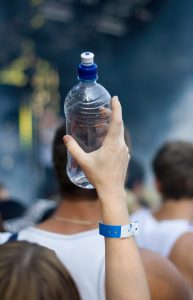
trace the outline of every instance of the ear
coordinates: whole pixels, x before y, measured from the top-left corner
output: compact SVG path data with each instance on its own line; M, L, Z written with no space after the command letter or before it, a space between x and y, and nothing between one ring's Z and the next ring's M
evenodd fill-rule
M156 179L155 182L155 186L158 192L161 193L162 192L162 188L161 183L160 181Z

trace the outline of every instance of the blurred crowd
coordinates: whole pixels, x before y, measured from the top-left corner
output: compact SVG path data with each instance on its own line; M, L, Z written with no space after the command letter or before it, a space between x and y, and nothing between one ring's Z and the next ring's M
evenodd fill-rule
M3 253L9 253L9 268L18 268L17 263L21 268L27 259L28 272L34 272L34 276L37 276L34 264L38 264L43 276L47 276L45 280L45 285L51 283L57 285L54 278L54 269L63 274L60 282L64 281L63 294L69 295L63 298L55 296L51 299L82 299L88 300L105 299L104 278L104 258L105 252L103 239L99 237L97 227L102 217L100 201L96 190L88 190L77 187L69 179L66 173L67 153L63 141L63 137L67 131L63 122L57 129L52 144L52 156L55 178L58 184L56 192L51 199L38 199L28 207L24 206L20 200L13 197L2 182L0 186L0 215L1 219L0 250L0 277L2 276L3 265L2 258L6 265L7 257ZM192 256L193 240L192 224L193 216L193 144L186 141L176 141L166 142L156 152L152 161L152 167L156 192L146 187L145 180L145 169L133 152L128 131L125 128L125 141L130 150L131 156L127 170L125 185L127 207L131 220L139 222L140 231L136 238L139 249L147 250L139 250L145 270L152 300L192 299L193 275L193 260ZM53 291L49 291L45 299L50 299ZM43 256L46 261L46 266L41 260ZM53 249L58 258L52 253L49 249ZM7 296L1 299L14 299ZM51 273L44 275L44 270ZM67 269L62 268L61 261ZM39 299L35 295L31 299ZM34 289L38 290L35 282ZM68 270L72 277L68 277ZM17 243L18 240L26 241ZM12 290L11 284L8 289ZM134 297L128 299L139 299Z

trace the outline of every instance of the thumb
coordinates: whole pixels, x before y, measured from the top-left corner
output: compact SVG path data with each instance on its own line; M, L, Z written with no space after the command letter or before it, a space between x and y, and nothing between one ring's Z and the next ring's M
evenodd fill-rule
M65 135L63 138L64 144L66 145L67 149L72 156L80 166L84 163L82 162L85 161L86 155L86 153L79 145L75 140L74 138L68 135Z

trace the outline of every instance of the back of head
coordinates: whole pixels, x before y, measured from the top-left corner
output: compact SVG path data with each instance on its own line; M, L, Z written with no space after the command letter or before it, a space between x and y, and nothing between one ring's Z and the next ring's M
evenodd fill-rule
M44 247L26 242L10 242L0 246L0 290L1 300L62 300L80 300L80 298L74 283L67 271L57 258L54 252Z
M184 198L193 198L193 144L191 143L180 141L170 142L162 146L156 154L153 161L153 168L155 175L160 187L160 191L164 199L169 199L178 200Z
M11 198L7 198L7 200L5 201L0 201L0 213L3 220L8 220L21 217L23 216L26 210L24 205L17 200L18 199Z
M67 158L67 151L65 146L64 145L63 141L63 137L66 133L66 127L64 122L57 130L54 138L53 145L53 162L58 181L61 197L66 198L64 197L77 198L85 198L85 197L92 200L93 199L97 199L97 195L96 190L92 189L94 190L83 189L73 184L68 177L66 172Z
M128 179L126 183L126 187L132 190L136 187L134 186L142 185L144 184L145 176L145 172L143 166L138 160L131 158L130 163L129 161L128 172Z

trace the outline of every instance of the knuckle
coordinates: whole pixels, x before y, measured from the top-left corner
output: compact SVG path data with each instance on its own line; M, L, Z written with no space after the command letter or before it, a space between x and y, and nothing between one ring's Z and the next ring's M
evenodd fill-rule
M129 149L125 144L125 153L129 156L130 156Z
M120 128L122 127L122 123L123 124L121 119L117 119L116 122L116 126Z
M129 152L128 148L124 141L122 140L120 143L120 148L123 150L121 151L128 152Z
M120 149L120 150L124 156L125 157L129 158L127 159L130 160L130 156L129 149L125 143L123 143Z

